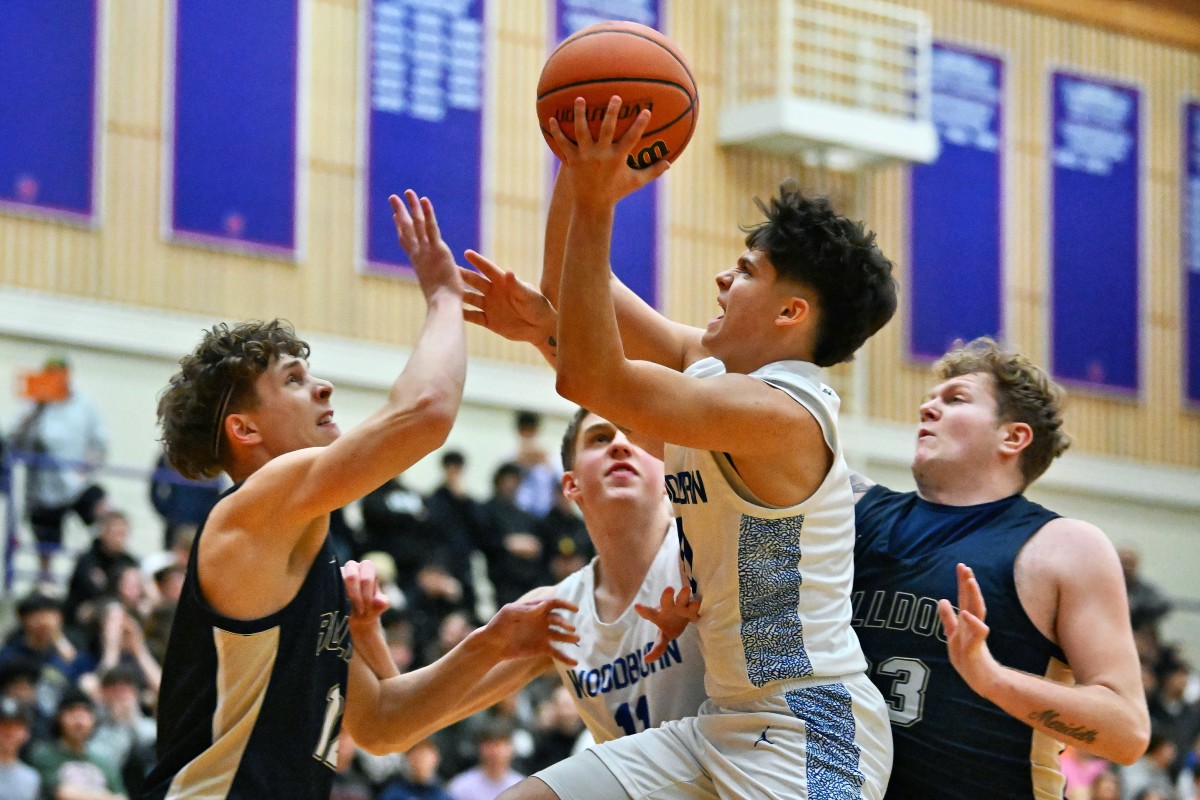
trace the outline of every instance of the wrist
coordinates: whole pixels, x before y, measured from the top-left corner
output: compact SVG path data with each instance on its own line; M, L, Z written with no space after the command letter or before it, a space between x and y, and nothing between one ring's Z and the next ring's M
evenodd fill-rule
M443 306L452 306L456 312L460 314L463 291L461 285L441 285L431 290L427 295L427 304L430 310Z

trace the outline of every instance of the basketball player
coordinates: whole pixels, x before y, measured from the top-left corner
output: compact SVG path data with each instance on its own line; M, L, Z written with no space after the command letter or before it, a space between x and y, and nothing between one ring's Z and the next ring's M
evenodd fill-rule
M464 691L446 707L444 715L422 730L410 730L395 746L400 750L438 729L498 702L555 667L594 739L600 743L696 713L704 699L703 666L693 627L672 643L660 660L648 656L659 634L656 624L639 616L638 609L658 605L663 589L680 584L679 558L670 506L666 503L662 462L635 444L610 421L579 408L563 435L561 453L564 469L562 492L579 505L598 556L590 563L555 586L537 588L521 599L562 598L580 609L572 618L579 645L568 649L574 666L543 655L501 663L470 691ZM347 586L357 617L371 616L374 586L354 586L353 579L369 580L369 576L351 576L347 569ZM378 626L374 624L373 643L356 634L355 643L362 650L385 648Z
M912 469L918 490L900 494L855 476L858 499L853 622L872 667L870 674L888 700L896 747L888 798L1062 798L1065 783L1057 762L1062 741L1114 762L1131 764L1147 747L1149 724L1120 565L1115 550L1100 529L1079 520L1064 518L1026 499L1022 493L1068 445L1061 418L1062 392L1041 369L985 337L952 350L934 366L939 383L920 407L920 424Z
M507 607L442 661L412 675L380 683L360 658L352 658L348 601L327 533L330 511L364 495L442 444L461 401L465 364L460 278L449 249L441 239L431 202L408 191L406 205L390 197L400 242L409 256L428 305L424 328L386 403L361 425L341 437L330 402L332 385L308 371L308 345L281 321L214 327L182 364L158 403L164 443L172 465L189 478L210 477L224 469L236 484L216 505L195 542L166 657L159 706L158 764L147 779L146 798L244 797L328 798L343 713L355 738L371 743L375 723L404 703L412 725L431 713L428 704L453 694L462 681L477 680L499 659L547 652L551 641L573 641L568 626L556 627L561 600Z
M665 460L687 588L703 603L696 626L705 663L707 700L698 715L612 741L549 768L504 793L504 798L734 797L882 796L892 756L883 699L864 674L866 664L849 623L853 532L853 496L836 429L837 396L820 381L820 367L845 361L892 316L897 299L890 264L864 229L785 185L765 210L766 220L749 231L746 253L716 278L721 315L701 331L672 323L610 284L609 253L615 202L665 171L665 163L640 171L628 168L625 158L649 121L646 112L614 143L620 98L612 98L596 141L587 130L584 101L576 101L575 144L551 121L550 129L570 176L569 213L558 310L557 385L561 394L644 436L670 443Z

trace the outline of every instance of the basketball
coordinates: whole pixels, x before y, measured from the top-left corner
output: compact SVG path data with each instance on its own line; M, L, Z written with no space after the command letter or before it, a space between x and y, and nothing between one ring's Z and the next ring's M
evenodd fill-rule
M547 59L539 79L536 106L540 128L549 146L560 156L546 123L549 118L555 118L565 136L574 143L574 103L577 96L586 99L590 135L598 136L604 113L613 94L623 99L614 136L619 139L644 108L652 111L648 128L628 158L630 166L643 169L662 159L674 161L683 152L695 129L699 96L689 64L675 45L660 32L638 23L610 21L587 26L562 42Z

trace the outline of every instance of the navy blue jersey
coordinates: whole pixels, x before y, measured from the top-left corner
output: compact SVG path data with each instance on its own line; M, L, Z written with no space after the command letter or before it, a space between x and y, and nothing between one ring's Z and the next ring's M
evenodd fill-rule
M281 611L253 621L232 620L216 613L203 597L197 575L198 548L203 532L197 536L171 633L164 666L158 713L157 765L146 780L145 798L329 798L336 763L337 743L345 701L351 646L347 623L350 609L331 542L327 537L296 596Z
M1063 780L1058 765L1059 744L973 692L951 666L936 603L941 597L957 603L956 565L962 562L974 570L987 605L988 647L1001 665L1061 680L1068 674L1062 650L1038 631L1020 604L1014 580L1014 562L1021 547L1041 528L1058 515L1018 495L978 506L956 507L927 502L913 493L899 493L875 485L856 504L856 541L852 623L870 664L870 676L888 701L895 751L893 770L886 797L894 800L952 798L1062 798Z

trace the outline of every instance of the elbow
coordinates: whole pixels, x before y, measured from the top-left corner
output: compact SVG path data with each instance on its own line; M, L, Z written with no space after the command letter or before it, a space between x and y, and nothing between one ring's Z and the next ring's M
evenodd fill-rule
M570 367L564 368L560 360L559 368L556 376L555 387L558 394L563 397L586 408L594 408L595 401L590 390L591 382L587 380L585 376L581 376L578 371Z
M348 732L356 745L361 749L375 756L380 756L402 751L407 749L408 743L400 742L388 735L387 726L377 720L372 723L366 720L360 720L356 725L348 715L344 721Z
M1120 746L1109 756L1110 760L1125 766L1131 765L1144 755L1148 747L1150 736L1150 726L1148 716L1144 712L1126 731L1120 742Z
M435 391L424 392L415 402L411 413L417 418L417 424L413 426L415 434L420 437L430 451L439 448L445 443L454 424L461 398L461 391Z

